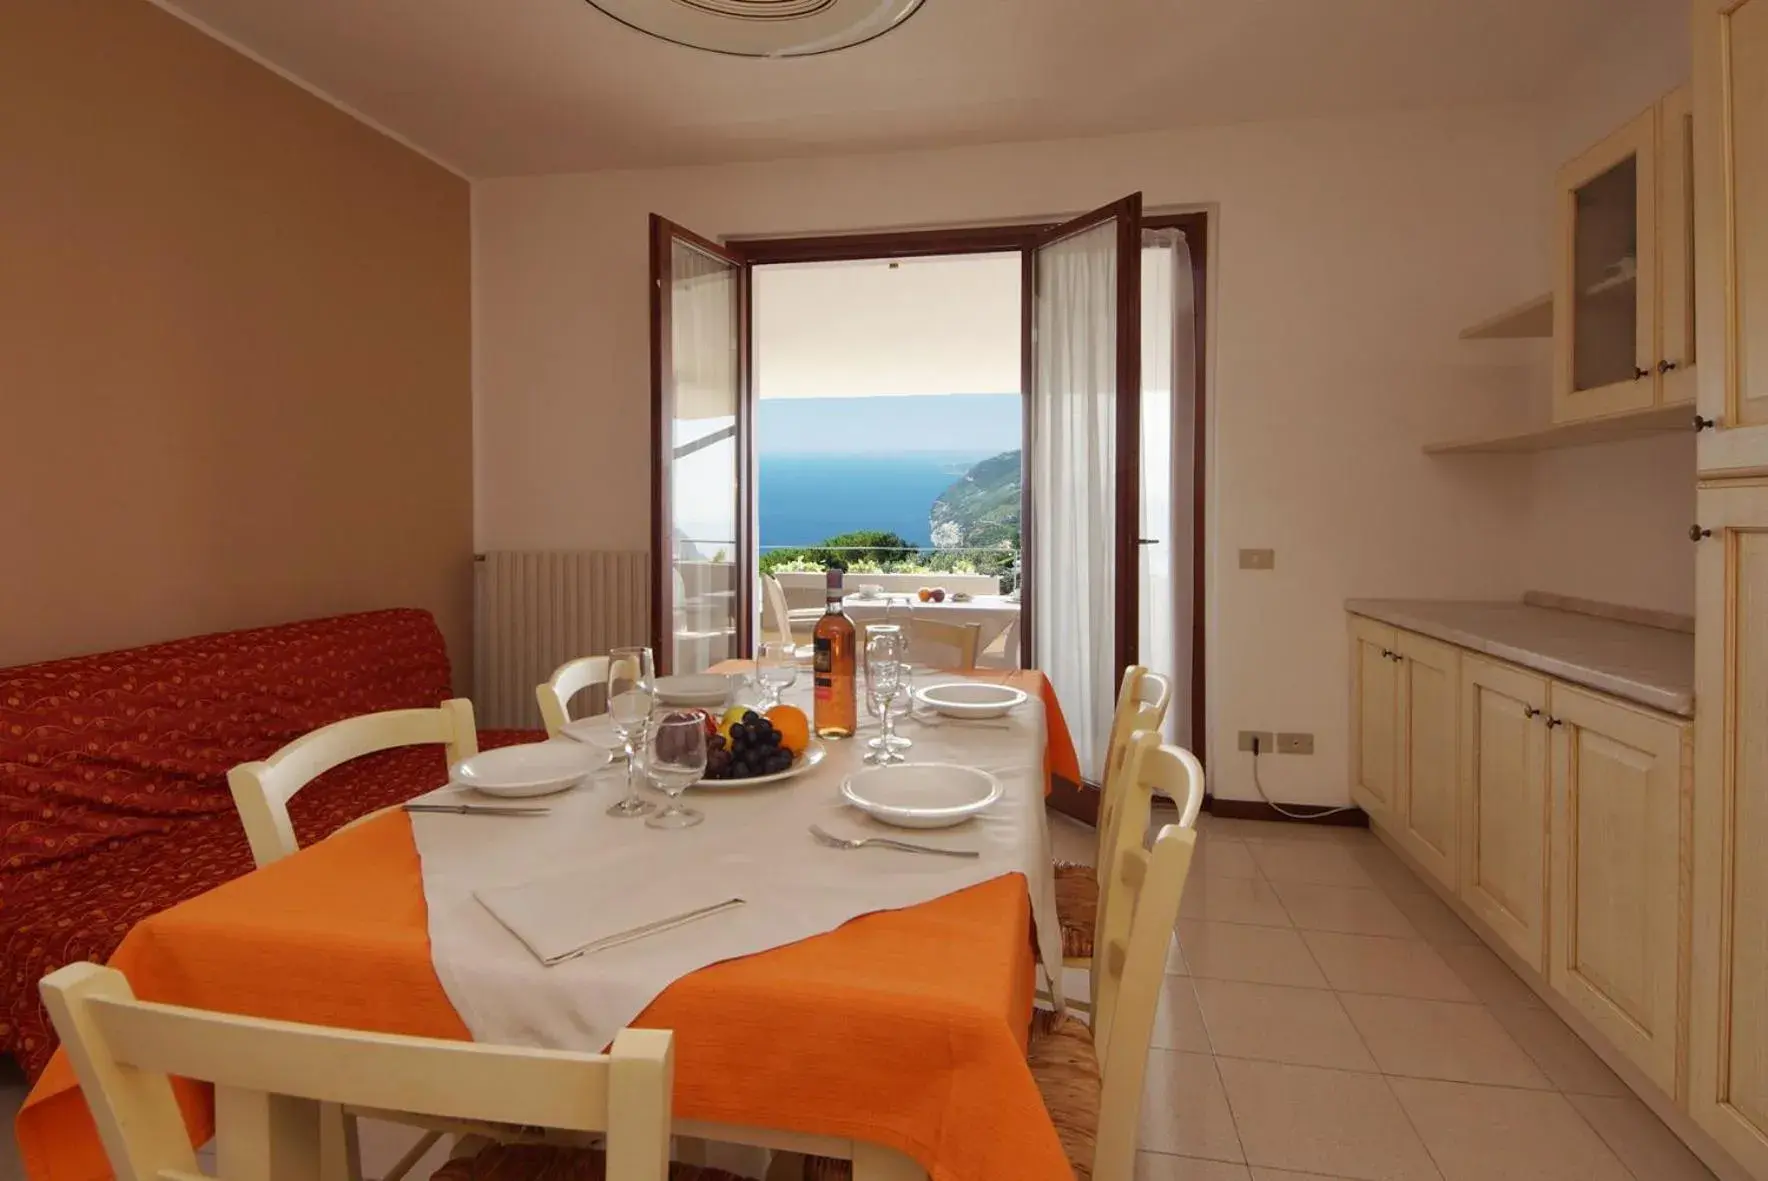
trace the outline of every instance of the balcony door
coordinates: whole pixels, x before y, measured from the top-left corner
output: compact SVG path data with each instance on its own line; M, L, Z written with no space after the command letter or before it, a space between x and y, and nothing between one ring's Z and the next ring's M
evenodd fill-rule
M751 651L753 562L748 343L749 267L740 255L655 215L651 216L653 396L653 643L660 672L692 673Z

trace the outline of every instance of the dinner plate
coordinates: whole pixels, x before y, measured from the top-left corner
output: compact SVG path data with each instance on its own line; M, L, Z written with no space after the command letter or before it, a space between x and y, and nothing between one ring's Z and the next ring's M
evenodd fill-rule
M992 805L1003 793L1002 783L993 775L981 769L954 764L910 763L868 768L853 773L842 783L841 795L850 804L886 824L907 828L942 828L957 825Z
M803 754L796 759L793 766L782 772L740 779L722 780L701 780L694 785L694 790L705 790L714 791L739 789L774 783L790 779L802 774L820 764L826 756L826 749L820 741L812 740Z
M487 750L456 763L451 770L451 782L487 795L519 798L551 794L569 789L608 764L611 756L602 746L576 741L548 741Z
M711 674L694 674L658 677L654 683L654 689L659 702L670 705L705 707L721 706L728 700L731 688L729 678L723 675Z
M916 689L912 694L917 701L943 715L958 718L982 719L1000 717L1029 698L1025 692L1010 686L988 683L965 681L941 683Z

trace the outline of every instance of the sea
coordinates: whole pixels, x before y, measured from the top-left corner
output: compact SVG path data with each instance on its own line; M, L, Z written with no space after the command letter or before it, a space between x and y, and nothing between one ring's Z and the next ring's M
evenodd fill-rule
M930 452L839 454L761 453L758 457L758 493L759 541L764 548L815 544L837 534L864 529L893 531L919 547L931 546L929 514L935 500L988 453Z

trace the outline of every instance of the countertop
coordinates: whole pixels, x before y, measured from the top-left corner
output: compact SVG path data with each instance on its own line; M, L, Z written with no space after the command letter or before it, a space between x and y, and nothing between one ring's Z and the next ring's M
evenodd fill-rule
M1694 637L1691 633L1570 610L1554 609L1521 602L1487 602L1359 599L1346 602L1348 612L1500 659L1654 709L1690 719L1694 713Z

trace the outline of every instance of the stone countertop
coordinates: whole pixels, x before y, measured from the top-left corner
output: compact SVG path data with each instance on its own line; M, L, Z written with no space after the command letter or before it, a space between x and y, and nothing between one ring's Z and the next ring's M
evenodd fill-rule
M1686 719L1694 716L1694 637L1687 633L1578 612L1512 602L1356 599L1347 601L1346 608L1351 613L1446 642Z

